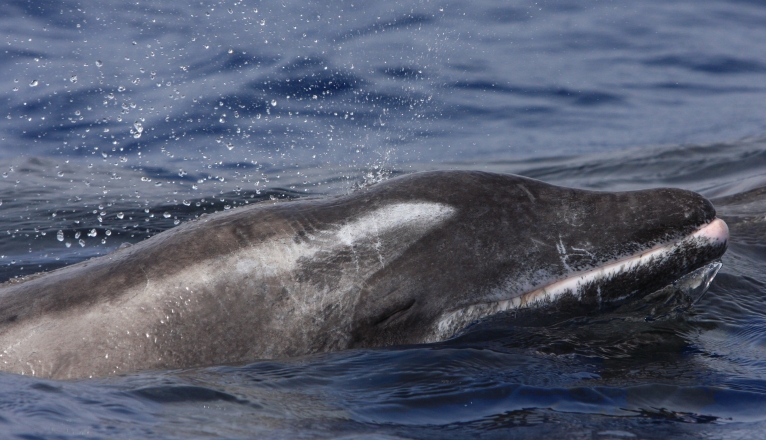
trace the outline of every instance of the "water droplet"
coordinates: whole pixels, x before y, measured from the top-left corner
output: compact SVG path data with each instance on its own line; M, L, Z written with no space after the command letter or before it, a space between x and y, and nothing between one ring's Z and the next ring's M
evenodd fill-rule
M111 236L112 233L111 230L106 230L105 233L106 236Z
M231 142L227 142L226 147L227 145L228 150L233 150L234 146Z
M165 212L163 215L164 218L170 218L171 216L172 215L168 212Z
M31 81L29 85L31 87L35 87L39 85L39 80L35 79L36 80Z
M180 220L176 219L174 221L174 225L176 225L180 224Z
M230 8L228 8L228 12L229 14L233 14L233 10Z
M133 135L134 138L140 138L143 131L143 127L140 121L135 121L134 124L135 133Z
M71 247L71 243L70 242L66 242L65 245L68 249L69 248Z
M72 75L70 78L70 82L75 83L77 82L77 77L76 75Z
M63 242L64 240L64 234L62 230L59 230L56 235L56 237L59 242Z
M122 212L117 213L116 215L118 219L123 219L124 217L124 213Z
M96 63L95 61L96 66L100 68L101 67L103 66L103 62L100 60L96 60Z
M75 237L75 239L79 239L81 235L81 232L77 231L79 232L76 232Z
M96 237L97 235L97 230L95 229L91 229L88 234L89 237Z
M182 201L183 205L188 206L190 206L191 202L187 200L184 200Z
M81 247L85 247L85 241L82 239L81 238L78 242Z
M273 99L272 101L271 99L271 106L275 106L277 105L277 101Z

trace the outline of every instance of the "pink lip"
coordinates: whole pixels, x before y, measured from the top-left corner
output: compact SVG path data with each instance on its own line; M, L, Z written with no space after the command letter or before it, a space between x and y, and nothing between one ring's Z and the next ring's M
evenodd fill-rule
M729 230L727 224L722 220L717 218L699 229L692 234L693 237L699 237L704 238L710 241L727 242L729 238Z

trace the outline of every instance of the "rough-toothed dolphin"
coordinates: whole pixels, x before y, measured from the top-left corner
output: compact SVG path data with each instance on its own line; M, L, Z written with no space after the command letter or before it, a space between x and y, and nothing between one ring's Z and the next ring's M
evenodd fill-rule
M429 342L447 339L475 320L504 310L560 302L594 309L660 288L724 254L729 234L724 222L716 218L713 206L699 194L679 189L659 189L613 193L565 188L518 176L476 172L448 171L410 174L344 196L258 204L203 217L111 254L0 286L0 370L52 378L103 376L145 369L164 369L232 363L352 348Z

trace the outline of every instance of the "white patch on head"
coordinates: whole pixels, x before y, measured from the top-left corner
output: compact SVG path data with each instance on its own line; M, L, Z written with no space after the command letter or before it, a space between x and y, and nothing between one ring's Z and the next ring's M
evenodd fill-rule
M395 235L394 243L388 242L386 256L390 258L401 254L406 248L452 216L456 210L450 206L438 203L424 202L412 202L387 205L370 212L339 226L316 232L310 236L308 242L295 243L290 236L269 242L236 253L236 268L238 272L252 274L256 276L271 277L294 270L300 258L310 258L320 251L331 251L340 246L354 246L362 243L372 244L378 252L380 263L385 264L382 248L384 239L389 236Z
M402 203L385 206L361 217L343 226L335 234L339 242L348 245L352 245L356 242L367 239L373 238L394 230L406 230L413 235L423 235L432 228L452 216L455 209L449 206L437 203L420 202L418 203Z
M342 226L334 235L333 241L337 240L341 244L353 247L362 244L370 246L374 249L381 267L386 265L387 261L400 255L402 251L424 235L435 226L452 216L455 209L449 206L436 203L421 202L417 203L402 203L389 205L376 210ZM361 269L357 264L357 270Z

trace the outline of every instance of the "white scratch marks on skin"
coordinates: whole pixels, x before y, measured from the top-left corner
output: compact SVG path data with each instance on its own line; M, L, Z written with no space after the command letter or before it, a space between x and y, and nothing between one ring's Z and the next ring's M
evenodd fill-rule
M583 248L570 247L575 251L582 252L582 255L586 255L591 258L593 258L593 254L587 250Z
M574 257L578 257L587 256L593 259L593 254L587 250L583 248L571 247L571 250L575 253L568 253L560 235L559 237L559 241L556 245L556 248L560 256L561 262L568 272L572 272L573 270L568 264L569 258Z
M530 240L534 246L535 248L535 250L539 251L540 247L548 247L549 245L536 239L532 238L530 238Z
M522 184L517 184L517 186L525 192L531 202L533 203L535 202L535 198L533 194Z
M506 299L491 302L475 304L455 310L445 312L435 323L432 336L424 342L434 342L444 340L454 335L470 323L482 318L505 311L534 306L554 300L568 292L579 296L581 286L607 279L640 267L650 267L674 254L677 250L687 246L698 247L725 243L729 236L728 228L723 221L716 219L681 240L658 246L625 258L610 262L586 271L576 272L569 270L568 276L549 282L525 292L505 292ZM562 242L556 245L563 262L567 255Z
M572 271L571 267L568 265L567 261L568 257L567 253L566 248L560 235L559 236L559 241L556 245L556 248L560 256L560 259L562 264L568 272Z
M144 275L146 279L145 287L144 288L144 292L147 292L149 288L150 279L144 267L143 266L139 266Z

